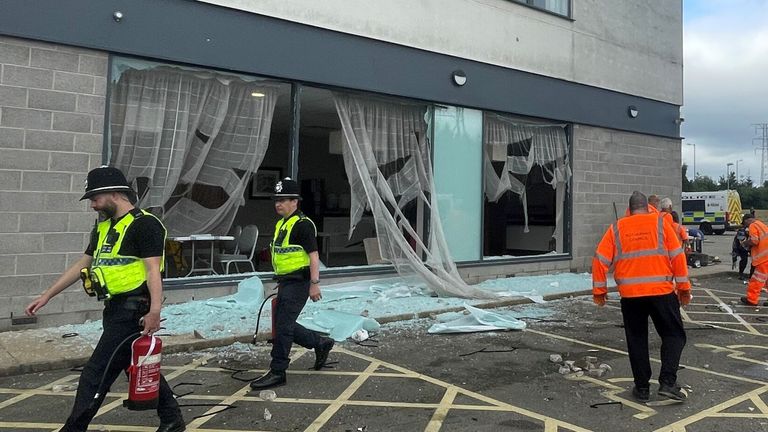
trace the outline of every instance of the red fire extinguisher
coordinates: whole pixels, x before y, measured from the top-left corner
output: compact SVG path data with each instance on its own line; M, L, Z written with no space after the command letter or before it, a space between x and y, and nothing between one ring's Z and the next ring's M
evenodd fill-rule
M131 363L127 370L129 377L129 388L128 399L123 402L124 406L130 410L143 410L156 409L158 404L160 380L162 341L154 335L144 335L134 340L132 344L132 350Z

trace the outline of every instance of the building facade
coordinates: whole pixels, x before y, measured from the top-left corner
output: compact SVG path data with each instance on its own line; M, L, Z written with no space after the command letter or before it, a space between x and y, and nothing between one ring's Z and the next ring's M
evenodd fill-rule
M173 236L232 232L238 226L256 225L260 233L251 246L256 270L268 271L268 259L258 256L270 238L275 215L265 195L274 180L290 175L302 182L303 208L319 225L325 281L394 274L393 263L408 259L455 261L466 283L513 275L588 270L595 245L609 223L624 212L628 195L634 190L681 199L680 110L682 103L682 1L617 2L606 0L357 1L141 0L79 0L74 2L9 0L0 5L0 290L0 330L11 329L28 302L83 253L95 215L80 198L87 170L108 163L124 169L142 195L142 206L157 209ZM229 292L243 276L186 277L189 256L180 255L165 284L171 301L214 296ZM49 303L37 325L77 322L98 315L99 307L74 286ZM445 245L433 251L435 237Z

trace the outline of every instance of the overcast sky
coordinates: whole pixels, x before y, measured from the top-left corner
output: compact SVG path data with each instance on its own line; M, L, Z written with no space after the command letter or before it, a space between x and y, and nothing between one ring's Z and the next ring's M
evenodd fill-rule
M689 165L689 178L691 178L694 155L693 147L684 144L695 143L696 169L701 175L709 175L716 180L726 172L726 164L739 162L739 176L750 175L754 182L759 183L761 170L761 157L753 140L756 135L753 123L768 123L768 0L683 0L684 16L684 103L682 114L685 119L681 132L684 137L682 152L683 161Z

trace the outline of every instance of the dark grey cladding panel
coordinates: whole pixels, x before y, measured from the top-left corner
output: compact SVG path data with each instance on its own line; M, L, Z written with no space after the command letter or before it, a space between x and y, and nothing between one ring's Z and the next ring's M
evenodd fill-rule
M193 64L305 82L381 93L477 108L677 138L679 134L679 107L671 104L543 76L407 47L188 0L1 0L0 5L0 34L29 38L163 60ZM461 88L452 84L451 73L458 68L466 73L468 83ZM639 114L634 120L627 115L629 105L637 106ZM115 11L124 13L119 23L112 18Z

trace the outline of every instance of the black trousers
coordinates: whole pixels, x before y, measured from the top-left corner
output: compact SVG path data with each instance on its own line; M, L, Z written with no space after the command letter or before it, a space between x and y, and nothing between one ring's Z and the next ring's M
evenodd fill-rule
M749 257L749 252L745 251L746 252L740 252L738 253L739 259L739 274L740 276L744 276L744 272L746 269ZM751 279L751 277L754 271L754 266L751 266L750 273L749 275Z
M112 363L106 373L103 386L99 389L99 384L104 376L108 361L119 344L133 333L139 332L143 329L139 324L139 319L148 312L148 301L114 299L106 302L103 314L103 332L97 345L81 374L72 412L60 432L84 432L102 404L106 394L121 372L129 366L131 359L131 344L135 337L124 344L117 352ZM157 412L162 422L166 423L172 421L181 415L180 409L166 380L161 374ZM98 399L93 399L98 390L100 394Z
M272 312L275 317L275 335L271 352L272 360L270 366L271 370L282 371L288 368L290 361L290 352L293 342L307 349L317 348L320 338L318 334L305 328L296 322L297 319L308 299L310 286L309 281L299 280L285 280L278 283L277 310Z
M682 351L686 343L686 337L680 313L680 304L675 293L665 295L641 297L621 298L621 307L631 367L636 388L648 388L652 373L649 356L648 325L648 318L650 317L662 341L660 357L662 363L658 382L668 385L675 385L677 380L677 371Z

